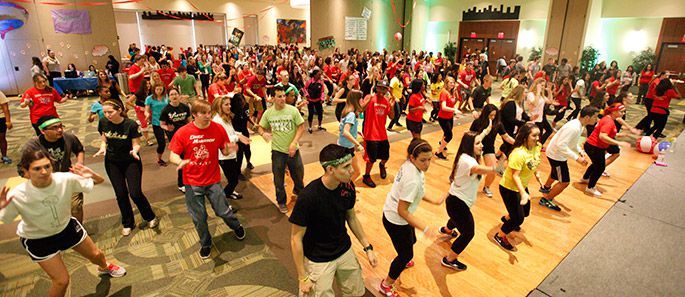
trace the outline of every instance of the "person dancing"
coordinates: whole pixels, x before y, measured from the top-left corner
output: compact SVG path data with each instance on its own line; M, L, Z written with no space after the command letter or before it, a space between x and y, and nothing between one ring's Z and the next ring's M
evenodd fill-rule
M439 148L435 154L437 158L445 160L447 159L443 152L447 149L446 147L453 137L453 131L454 119L453 119L455 112L462 114L455 107L457 101L456 92L456 83L454 77L448 76L446 80L446 84L439 96L439 110L437 113L438 122L443 132L443 137L439 144Z
M495 144L496 136L499 134L503 141L505 143L510 146L514 144L514 138L509 135L502 124L500 118L500 113L496 106L492 104L486 104L482 110L478 118L473 121L469 130L480 134L489 128L482 138L482 154L484 162L486 166L495 166L498 162L495 150ZM494 174L486 174L483 186L482 191L487 197L492 198L493 194L490 188L495 176Z

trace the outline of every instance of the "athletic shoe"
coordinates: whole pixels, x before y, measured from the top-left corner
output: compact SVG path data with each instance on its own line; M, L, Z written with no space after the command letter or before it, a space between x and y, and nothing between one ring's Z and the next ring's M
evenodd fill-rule
M447 157L441 152L437 153L435 153L435 156L440 159L445 160L447 160Z
M186 191L185 186L179 186L178 189L180 192L185 193L186 193Z
M544 146L541 148L541 152L546 152L546 148Z
M511 245L506 237L501 237L500 238L499 233L495 233L494 237L493 238L498 245L507 250L512 251L514 250L514 247Z
M211 251L211 246L209 247L201 247L200 252L200 257L203 259L208 259L210 257Z
M324 127L320 126L319 125L317 129L320 131L326 131L326 129Z
M452 237L456 237L458 236L458 232L454 230L451 230L444 226L440 228L439 231L441 234L450 235Z
M102 269L98 267L98 274L102 276L103 275L108 275L115 278L121 277L125 276L127 272L124 268L111 263L109 263L106 269Z
M600 191L593 187L594 188L586 188L585 192L596 197L601 197L602 193Z
M405 269L410 268L415 266L415 264L413 260L411 260L406 264Z
M382 280L379 287L379 291L385 295L383 296L390 297L400 297L400 296L395 290L394 286L388 286L384 285L383 280Z
M238 200L243 198L243 196L241 194L234 191L234 192L226 196L229 198L233 200Z
M312 128L308 128L308 130L307 130L309 134L312 134L313 132Z
M242 240L246 237L246 233L244 228L241 224L238 228L239 229L234 230L236 239L241 240Z
M561 208L555 204L552 200L549 200L545 198L540 198L539 203L539 204L548 208L552 210L559 211L561 211Z
M387 177L387 173L386 168L384 165L380 164L379 165L380 172L380 176L383 180L384 179Z
M247 181L247 179L241 172L238 176L238 179L242 181Z
M398 123L395 124L399 127L404 127L402 124Z
M492 192L489 188L490 187L485 187L483 188L483 192L487 197L491 198L493 197L493 193Z
M279 211L284 214L286 214L288 211L288 206L287 208L286 204L279 204L278 207Z
M587 184L589 183L589 179L581 178L579 181L580 184Z
M501 219L502 222L505 223L508 221L506 219L505 216L502 216ZM518 231L517 232L521 230L520 227L521 226L518 226L514 228L514 231Z
M544 193L542 194L546 194L550 193L551 188L548 188L544 186L542 186L539 188L539 192Z
M607 177L611 177L611 175L606 171L605 170L602 174L602 176Z
M166 162L162 160L158 160L157 164L162 167L164 167L168 166L167 162Z
M121 232L122 235L125 236L129 236L132 230L132 228L123 228Z
M449 268L459 271L461 271L467 269L467 266L456 259L453 261L452 262L448 261L446 257L443 257L441 261L441 264L446 267Z
M247 168L251 170L254 169L254 165L250 162L248 162L247 167Z
M6 164L10 164L12 163L12 159L8 158L10 157L4 156L3 156L1 160L2 162L2 163Z
M155 228L159 226L159 221L158 217L155 217L155 218L148 222L148 227L151 228Z
M371 188L375 188L376 186L376 185L373 181L370 176L366 175L363 178L362 182L366 185Z

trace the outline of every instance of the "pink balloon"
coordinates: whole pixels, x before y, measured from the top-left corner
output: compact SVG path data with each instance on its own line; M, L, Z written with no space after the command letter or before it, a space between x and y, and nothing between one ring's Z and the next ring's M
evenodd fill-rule
M402 38L402 34L400 32L396 32L394 35L394 39L398 41L400 41Z

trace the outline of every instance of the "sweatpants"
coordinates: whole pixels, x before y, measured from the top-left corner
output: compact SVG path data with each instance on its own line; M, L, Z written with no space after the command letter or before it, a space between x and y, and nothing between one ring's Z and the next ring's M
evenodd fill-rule
M133 211L129 198L129 193L131 199L136 205L144 220L149 221L153 220L156 216L151 207L148 200L143 193L141 188L142 176L142 162L138 160L134 161L125 161L121 162L105 160L105 169L115 192L116 198L122 217L122 225L126 228L135 228L135 223Z

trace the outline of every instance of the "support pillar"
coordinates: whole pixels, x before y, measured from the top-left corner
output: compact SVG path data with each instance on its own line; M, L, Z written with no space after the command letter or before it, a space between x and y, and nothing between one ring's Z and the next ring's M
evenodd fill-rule
M543 63L546 63L547 59L552 58L558 59L567 58L572 65L577 65L582 53L585 34L589 18L589 10L592 0L550 0L550 7L547 19L548 21L545 36L545 41L543 49Z

